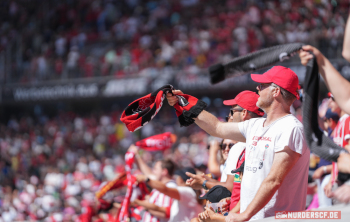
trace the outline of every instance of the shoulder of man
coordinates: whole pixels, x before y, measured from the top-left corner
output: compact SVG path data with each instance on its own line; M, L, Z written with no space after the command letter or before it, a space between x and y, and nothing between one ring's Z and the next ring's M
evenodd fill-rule
M178 186L177 185L175 181L171 180L169 181L165 184L165 185L170 188L174 188Z
M176 188L178 191L180 195L181 200L183 198L190 199L194 197L196 197L196 193L195 192L191 187L183 186L177 186Z
M281 130L281 131L288 130L295 128L299 129L303 131L303 125L295 116L291 114L292 115L290 115L285 118L281 119L281 122L278 123L281 124L284 126L289 126L287 127L283 127Z

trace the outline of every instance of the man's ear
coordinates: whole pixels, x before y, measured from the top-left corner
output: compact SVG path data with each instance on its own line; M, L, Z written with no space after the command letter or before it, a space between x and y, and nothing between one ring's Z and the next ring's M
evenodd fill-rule
M248 111L249 110L243 109L242 113L241 111L241 116L243 121L250 119L250 117Z
M278 95L278 93L282 93L281 92L279 87L275 87L271 90L273 91L273 96L275 99Z

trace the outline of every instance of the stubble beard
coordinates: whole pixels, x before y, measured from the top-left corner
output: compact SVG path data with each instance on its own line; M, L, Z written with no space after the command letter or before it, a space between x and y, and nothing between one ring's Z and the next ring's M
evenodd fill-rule
M268 108L269 108L273 102L273 98L272 95L268 95L267 98L264 99L260 96L256 104L257 106L258 107L263 110L265 111L267 107Z

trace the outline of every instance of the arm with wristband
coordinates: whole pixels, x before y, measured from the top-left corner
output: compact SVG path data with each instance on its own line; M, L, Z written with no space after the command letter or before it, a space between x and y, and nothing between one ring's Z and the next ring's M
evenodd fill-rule
M190 186L194 189L198 190L202 188L206 189L210 189L215 186L218 185L220 185L225 187L230 191L232 192L233 188L234 176L232 175L227 175L227 179L226 182L220 182L215 180L211 180L203 174L204 175L196 175L189 172L186 172L186 175L190 177L192 177L186 181L186 184Z
M137 175L136 178L138 182L146 182L149 186L170 197L171 198L178 200L180 199L180 195L177 189L176 188L172 188L165 186L162 182L151 179L144 175Z
M225 122L225 123L218 120L215 116L204 110L202 110L197 116L193 116L190 118L193 118L195 123L209 134L216 137L228 139L231 139L242 142L246 142L244 137L239 130L238 125L238 123L232 122ZM179 102L179 98L175 95L183 94L182 91L178 90L173 90L172 93L167 93L167 97L166 97L170 106L174 106L176 109L176 107Z

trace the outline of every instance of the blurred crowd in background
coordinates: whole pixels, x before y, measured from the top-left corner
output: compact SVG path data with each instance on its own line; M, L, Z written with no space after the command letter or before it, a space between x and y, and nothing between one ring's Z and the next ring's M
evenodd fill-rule
M266 47L281 44L295 42L309 43L318 48L329 58L336 58L341 56L342 41L349 4L347 0L332 1L320 0L293 1L289 0L273 0L269 1L255 0L222 0L218 1L202 0L66 0L39 1L41 0L13 1L8 0L0 2L0 80L9 83L14 82L29 83L70 78L84 78L100 76L109 76L120 77L152 74L155 69L161 69L166 66L176 69L190 68L195 69L205 68L210 65Z
M345 20L348 15L349 1L307 0L303 1L281 0L264 1L260 0L115 0L52 0L48 1L32 0L6 0L0 2L0 82L4 84L11 83L37 83L50 80L64 80L70 78L117 77L159 75L164 68L178 70L190 69L195 70L205 69L214 63L226 61L234 57L274 45L295 42L309 43L317 47L330 59L341 57ZM0 124L0 222L31 220L58 221L79 221L79 217L88 207L96 205L94 195L104 181L112 180L120 172L124 170L124 154L130 145L143 138L166 132L177 134L177 141L171 149L163 152L142 152L141 157L150 166L157 160L169 157L180 167L191 166L203 171L207 171L209 136L196 126L180 127L174 111L166 105L154 120L135 133L130 133L120 121L121 107L110 112L90 111L84 116L73 111L64 112L48 117L44 113L11 118L6 122ZM228 106L209 106L208 111L224 120L229 112ZM302 122L301 104L298 100L294 105L293 113ZM317 167L317 158L312 154L310 176ZM312 201L315 184L310 189L308 204ZM121 202L123 193L115 197L115 202Z
M102 182L112 180L124 169L124 155L129 146L141 139L165 132L171 132L177 135L177 141L171 149L163 152L145 152L141 154L143 160L150 166L160 159L169 158L173 160L179 168L186 167L195 167L203 172L207 172L208 148L210 141L209 135L195 125L187 127L180 127L174 111L168 106L164 106L161 112L149 123L135 133L130 133L125 126L119 119L122 109L107 113L99 112L92 112L88 115L79 115L73 112L62 112L55 116L50 118L43 114L34 116L13 117L5 124L0 125L0 214L0 222L8 222L16 220L77 221L87 206L96 205L94 196ZM223 121L229 112L229 108L224 106L218 107L211 106L207 109ZM299 101L295 103L295 115L301 120L301 105ZM120 203L123 199L122 190L120 195L115 197L115 201Z
M130 133L124 125L119 120L121 110L108 113L92 113L87 116L81 116L71 112L63 112L52 118L42 115L34 117L26 116L18 119L12 118L7 123L0 126L0 211L0 222L31 219L35 220L46 219L50 222L50 217L54 216L56 221L69 221L77 218L84 211L84 206L94 203L94 195L102 182L114 179L116 175L124 170L124 155L129 146L142 138L165 132L172 132L179 136L174 149L163 152L143 152L142 157L149 166L166 156L170 157L180 166L195 166L205 170L208 159L208 135L196 126L186 127L180 127L175 114L174 110L162 111L157 119L149 123L137 133ZM220 110L226 114L229 110Z

